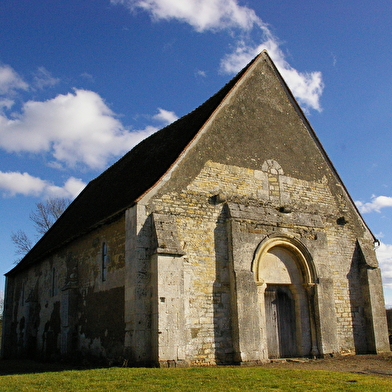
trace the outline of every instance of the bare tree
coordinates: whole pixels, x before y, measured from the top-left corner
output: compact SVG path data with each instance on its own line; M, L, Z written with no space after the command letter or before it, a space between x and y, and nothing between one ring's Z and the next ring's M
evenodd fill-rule
M30 240L25 232L19 229L16 233L12 231L11 238L11 239L14 244L16 248L15 254L22 256L23 256L28 253L31 249L34 243Z
M49 199L44 203L40 203L42 202L36 204L36 210L31 213L29 217L34 223L36 229L38 233L42 235L46 233L54 223L61 215L70 204L70 200L62 198L57 198L55 199Z
M40 202L36 204L36 209L31 213L29 217L33 222L37 233L37 237L39 237L46 233L50 228L66 209L69 205L71 201L69 199L61 198L53 198L45 201L44 203ZM11 239L16 248L16 254L22 257L28 253L32 248L34 244L32 240L27 235L23 230L19 230L15 233L11 233ZM20 259L16 261L16 263L20 261Z

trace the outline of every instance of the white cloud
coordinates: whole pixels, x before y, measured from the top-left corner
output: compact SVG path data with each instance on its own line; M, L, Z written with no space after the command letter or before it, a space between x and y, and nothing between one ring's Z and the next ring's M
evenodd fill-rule
M238 72L258 54L263 50L266 49L286 82L299 103L305 110L310 108L321 111L320 98L322 94L324 86L321 72L302 73L293 68L285 59L285 55L279 47L277 40L268 33L268 38L262 43L258 45L253 45L242 40L238 42L234 51L223 58L221 62L221 69L223 73L233 74Z
M0 112L3 108L7 109L9 109L14 105L14 101L10 99L6 98L2 99L0 99Z
M153 117L154 119L159 121L166 125L170 124L178 119L178 118L174 112L165 110L166 109L158 108L159 113L157 114Z
M201 70L197 70L196 72L195 70L195 76L198 77L206 78L207 77L207 73L205 71Z
M166 20L175 19L187 23L193 27L196 31L201 32L208 30L220 30L230 28L239 28L243 30L250 30L256 24L262 23L253 10L247 7L238 5L237 0L111 0L111 4L122 4L126 6L131 10L142 9L150 13L154 20L158 20L162 19Z
M74 177L70 177L64 184L61 188L57 186L49 184L44 188L43 197L46 198L66 198L73 199L83 190L86 185L83 181Z
M377 248L376 252L379 263L382 273L383 284L385 288L392 289L392 245L386 244L381 242L379 248Z
M90 74L86 72L85 72L80 75L80 76L86 80L90 82L94 83L95 81L94 77Z
M371 199L371 202L366 202L366 203L359 201L354 202L361 213L369 213L374 211L379 212L380 212L381 208L390 207L392 207L392 197L384 196L377 196L373 195Z
M50 72L43 67L39 67L37 71L34 76L34 86L38 88L39 89L43 89L46 87L52 87L59 83L61 79L55 78L53 77Z
M21 113L10 119L0 113L0 147L10 152L50 153L54 159L52 166L61 164L70 167L81 165L94 169L103 169L111 158L121 155L151 134L157 131L157 127L149 126L142 130L128 131L121 123L99 95L95 92L83 90L75 90L74 92L58 96L50 100L42 102L36 101L30 101L24 104ZM167 123L176 118L175 113L160 109L157 119Z
M268 51L294 95L305 110L310 109L321 111L320 99L324 86L321 72L300 72L293 68L285 59L284 53L280 50L278 40L273 35L267 25L256 15L255 11L245 6L240 6L237 0L110 0L114 4L122 4L133 10L141 9L149 13L154 20L169 20L173 19L190 24L197 32L224 30L228 30L236 40L235 49L221 60L221 72L232 74L237 73L258 54L264 49ZM256 29L257 34L263 36L262 43L254 43L250 36L251 31Z
M63 197L73 199L79 194L86 185L84 182L71 176L62 187L56 186L49 182L33 176L27 173L13 172L0 172L0 187L3 191L3 196L8 197L17 195L32 196L44 198L50 198L48 197L58 198Z
M0 94L13 94L17 90L27 90L29 86L26 82L23 81L22 77L17 74L13 69L13 68L7 65L0 65Z

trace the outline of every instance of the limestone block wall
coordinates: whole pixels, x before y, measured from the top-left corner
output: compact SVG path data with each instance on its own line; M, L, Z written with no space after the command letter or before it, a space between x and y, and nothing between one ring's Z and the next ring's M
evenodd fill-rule
M151 207L156 212L174 215L180 243L185 255L182 260L184 275L184 296L185 342L185 359L193 365L210 365L222 361L227 361L228 357L233 356L231 337L230 312L230 286L228 264L228 253L226 225L222 208L211 203L206 195L193 191L186 191L180 194L165 195L160 199L155 199Z
M65 355L85 352L97 356L109 357L122 354L124 334L124 287L124 240L125 236L124 219L122 218L115 222L101 227L94 232L75 241L44 260L19 274L14 279L11 275L7 280L7 311L12 315L11 322L5 333L4 355L10 357L37 357L41 359L50 359ZM102 243L107 245L107 270L106 281L102 281Z
M286 176L278 162L271 160L265 162L261 170L255 170L208 161L195 179L182 191L170 188L170 184L154 196L146 207L146 215L153 213L167 214L174 217L180 242L183 250L184 280L185 356L187 361L195 365L206 365L244 359L239 358L238 323L233 297L230 256L240 260L243 270L252 273L252 264L257 248L261 241L272 234L296 238L302 242L311 254L319 282L317 316L317 342L321 354L336 352L356 352L368 349L367 339L364 327L366 297L361 287L360 259L356 250L356 240L361 237L370 244L373 238L358 218L342 188L333 181L333 177L323 177L318 181L307 181ZM253 352L247 358L265 358L265 348L253 335L254 343ZM228 228L228 221L237 221L235 237ZM238 206L228 212L227 203ZM256 313L264 310L255 308Z

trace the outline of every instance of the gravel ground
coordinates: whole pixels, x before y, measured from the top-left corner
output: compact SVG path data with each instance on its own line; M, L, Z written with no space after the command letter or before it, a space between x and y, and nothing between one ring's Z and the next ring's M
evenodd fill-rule
M273 360L269 363L262 365L263 367L274 368L300 369L337 371L378 375L392 378L392 353L384 353L386 354L372 355L343 355L319 359L283 359Z

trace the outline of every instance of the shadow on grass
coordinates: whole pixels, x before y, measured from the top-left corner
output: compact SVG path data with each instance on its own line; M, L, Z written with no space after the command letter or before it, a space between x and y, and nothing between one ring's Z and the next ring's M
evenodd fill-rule
M41 362L30 360L0 360L0 377L5 375L26 374L38 373L53 372L59 372L67 370L84 370L92 368L90 367L76 366L72 366L68 364L61 363L55 362Z

